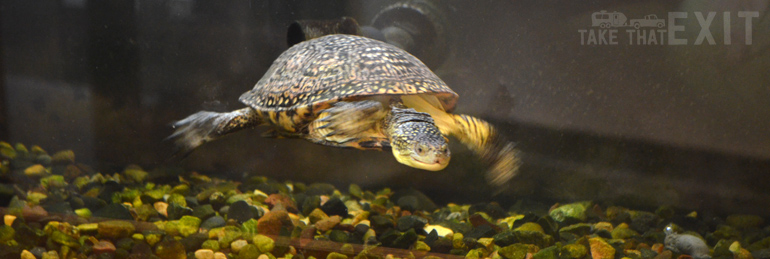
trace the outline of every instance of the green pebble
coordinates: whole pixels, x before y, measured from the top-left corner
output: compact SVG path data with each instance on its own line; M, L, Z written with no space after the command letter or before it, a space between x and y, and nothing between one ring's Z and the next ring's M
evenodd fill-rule
M328 236L330 240L335 242L344 243L348 242L349 237L347 233L347 232L340 230L331 230L328 235Z
M47 251L42 254L42 259L58 259L60 258L57 252L55 251Z
M135 208L136 216L136 217L141 220L146 221L150 218L154 216L158 215L158 213L156 209L150 204L143 204Z
M77 228L80 232L91 233L98 232L98 223L84 223L86 224L81 224L77 226ZM76 212L77 214L77 209Z
M584 258L587 254L588 253L588 249L583 245L575 243L576 244L569 244L562 247L560 251L561 251L561 257L567 259L577 259Z
M90 183L89 179L87 177L81 176L74 179L73 183L78 189L82 189L85 186Z
M417 241L415 244L415 250L429 252L430 250L430 246L428 246L425 242L421 241Z
M223 231L224 231L224 234L219 240L220 247L225 248L229 248L230 243L231 243L235 240L241 237L242 235L241 229L237 227L233 226L226 226Z
M123 175L130 180L137 183L140 183L144 181L148 175L148 173L137 166L134 167L130 166L123 171Z
M483 258L484 256L484 250L483 248L479 248L477 249L473 249L468 252L465 256L465 258L472 259L476 259Z
M363 198L363 192L360 186L359 186L355 184L351 184L349 187L349 192L351 196L355 197L360 199Z
M26 168L24 171L24 174L29 177L41 177L47 174L48 174L48 170L43 166L39 164L35 164Z
M207 240L203 242L201 246L202 249L211 249L211 250L216 252L220 250L219 242L215 240Z
M358 201L354 200L347 200L349 201L345 201L344 203L347 208L349 212L355 212L362 211L363 209L359 203Z
M532 222L527 222L523 224L515 229L513 230L518 231L530 231L544 233L543 229L539 224Z
M533 259L558 259L559 257L559 249L555 246L552 246L542 249L533 255Z
M327 255L326 259L347 259L348 257L347 255L335 252L332 252Z
M39 204L41 200L42 200L48 197L48 196L42 193L36 192L32 192L27 195L27 202L30 203L30 206Z
M346 254L354 254L355 252L355 251L354 247L350 244L346 244L348 243L344 244L340 247L340 252Z
M160 189L152 189L154 190L149 190L144 192L140 197L143 203L150 204L152 204L163 199L163 197L165 194L164 190Z
M315 224L317 222L328 218L329 216L319 208L315 208L308 216L308 218L311 224Z
M75 153L71 150L63 150L65 151L60 151L55 153L52 157L52 163L70 164L75 162Z
M549 214L555 221L559 222L563 222L567 221L570 222L574 221L581 222L585 221L587 217L586 214L587 209L591 206L592 202L588 201L583 201L585 202L580 202L562 205L552 210Z
M628 239L635 236L639 236L639 233L635 231L632 229L625 227L617 227L612 230L611 234L612 238L617 239Z
M241 227L242 233L251 234L252 236L258 233L258 222L257 220L252 218L242 224Z
M255 194L248 193L244 193L242 194L236 194L231 196L226 200L226 204L230 205L231 204L237 201L243 200L250 204L251 204L251 199L254 195Z
M136 233L131 236L131 237L134 241L138 242L140 241L144 241L145 239L144 235L143 235L140 233Z
M198 233L201 220L198 218L191 216L183 216L178 220L174 220L166 222L164 226L164 230L171 235L179 234L184 237L186 237L193 234Z
M17 155L23 158L25 158L29 156L29 150L21 143L17 143L15 146L15 148Z
M166 240L159 243L158 244L155 249L155 255L163 259L175 259L180 258L178 259L186 258L186 254L184 245L179 241L172 239Z
M498 250L498 254L499 254L505 258L510 259L524 259L528 253L533 253L539 249L536 246L527 244L517 243L502 248Z
M11 226L4 225L0 225L0 243L5 243L5 242L13 240L14 237L16 232L15 231Z
M248 244L242 248L241 249L238 254L238 258L241 259L256 259L258 258L260 254L259 250L256 245L252 244Z
M176 193L182 195L186 195L188 194L190 190L190 186L186 184L179 184L181 185L174 186L171 191L172 193Z
M258 250L262 253L267 253L272 251L275 247L274 240L266 236L260 234L256 235L255 235L252 241L257 246Z
M128 237L132 235L135 231L135 226L131 223L126 221L114 220L98 222L98 232L101 236L114 239L118 239L124 237Z
M180 194L176 193L172 193L169 197L167 201L170 204L174 203L182 207L187 207L187 203L185 197Z
M1 154L4 158L11 159L15 158L17 155L16 151L9 143L5 142L0 142L0 156Z
M62 245L74 248L79 248L80 244L77 239L62 232L57 230L55 230L51 233L50 237L54 242L59 244Z
M592 225L587 223L577 223L564 227L559 230L559 234L563 239L568 240L575 239L591 234Z
M79 216L87 219L91 217L92 215L91 211L87 208L82 208L74 210L75 214Z
M160 233L146 233L145 235L144 233L144 238L145 242L151 246L153 246L158 243L161 239L162 238L162 234Z

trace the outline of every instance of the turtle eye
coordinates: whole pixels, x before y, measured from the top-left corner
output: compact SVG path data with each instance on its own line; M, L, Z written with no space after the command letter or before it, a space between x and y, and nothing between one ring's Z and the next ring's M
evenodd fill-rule
M415 149L416 153L421 156L425 155L425 153L427 150L427 148L426 148L421 145L417 145Z

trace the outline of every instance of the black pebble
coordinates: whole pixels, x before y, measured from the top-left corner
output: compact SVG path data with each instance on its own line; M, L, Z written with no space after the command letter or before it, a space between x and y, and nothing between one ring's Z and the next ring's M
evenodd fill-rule
M226 222L223 217L219 216L214 216L207 219L201 223L200 227L205 229L209 229L209 230L214 228L221 227L225 226Z
M188 215L192 215L193 212L191 208L184 207L175 203L170 203L167 209L168 219L171 220L177 220L184 216Z
M452 250L453 246L452 241L446 238L440 238L434 242L433 241L433 245L429 246L431 247L431 252L442 253L447 254L445 253L449 253Z
M494 218L504 218L506 215L506 211L498 204L493 202L491 203L480 203L472 205L469 209L469 215L473 215L477 212L483 212L490 216Z
M228 216L228 219L233 219L241 223L248 221L249 219L256 218L257 214L257 210L246 202L242 200L234 202L230 205L227 216Z
M386 247L393 247L393 245L396 239L400 236L399 232L393 229L389 229L380 234L378 238L382 245Z
M188 207L193 208L199 206L199 203L196 197L190 196L186 196L184 197Z
M115 192L121 192L124 188L124 186L114 181L106 181L102 187L102 190L98 196L98 198L107 202L111 202L112 201L112 197Z
M207 240L208 240L208 234L206 233L195 233L186 237L179 241L184 245L186 251L194 251L200 248L203 242Z
M329 234L329 239L332 241L342 243L347 243L349 239L349 236L347 232L340 230L338 230L334 229L336 230L331 230Z
M0 207L8 207L10 201L15 194L14 191L13 187L10 185L4 184L0 184Z
M91 211L94 212L102 208L108 204L103 200L96 198L88 196L83 196L79 198L82 199L83 205Z
M337 215L344 218L348 216L348 212L347 208L344 203L338 198L331 198L325 203L321 206L321 210L330 216L335 215Z
M424 242L429 246L433 246L433 245L438 239L439 238L436 230L434 229L427 235L423 242Z
M74 212L69 202L47 202L41 205L48 213L60 214L65 215L70 215L74 214Z
M494 242L497 246L503 247L517 243L517 238L515 234L512 230L505 230L493 236Z
M399 198L396 203L402 210L413 212L419 207L419 202L416 197L412 196L405 196L400 198Z
M371 227L375 232L379 234L384 232L389 229L393 229L394 225L390 218L384 216L378 215L374 215L369 217Z
M98 210L92 213L94 217L102 218L117 219L130 220L134 220L129 210L122 205L117 203L112 203L114 204L109 204Z
M630 227L640 233L644 233L655 226L659 219L657 215L649 212L642 212L637 212L635 217L632 217Z
M392 247L397 248L404 249L408 249L418 238L418 236L414 230L415 229L411 229L405 232L405 233L394 240Z
M484 237L493 237L496 233L494 229L488 225L484 224L474 228L469 232L464 236L472 238L477 239Z
M414 229L416 232L421 234L424 233L424 226L428 223L427 219L418 216L412 215L404 216L398 219L397 228L400 231L407 231L410 229Z
M193 212L192 215L203 220L205 220L215 215L216 214L213 208L210 204L207 204L199 206L193 208Z
M304 199L301 205L301 210L303 214L304 215L308 215L315 209L320 207L320 197L318 196L311 196L304 198Z

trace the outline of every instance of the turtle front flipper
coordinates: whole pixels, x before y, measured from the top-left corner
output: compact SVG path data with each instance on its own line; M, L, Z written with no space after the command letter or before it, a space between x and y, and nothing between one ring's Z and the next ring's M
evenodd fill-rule
M359 147L356 143L363 142L362 138L368 139L365 142L381 142L377 136L381 135L377 126L387 114L380 102L372 100L366 100L354 102L336 102L333 107L321 111L317 119L310 123L308 129L308 139L316 143L333 146L341 146L352 147L360 149L380 149L383 147L377 143L374 148L364 145Z
M450 133L470 149L479 154L483 161L491 165L486 177L488 182L496 186L500 186L506 183L516 175L521 164L519 152L515 147L514 143L508 140L502 135L498 133L497 129L487 122L478 118L467 115L459 114L461 115L449 114L454 120L454 126Z
M204 111L200 111L172 124L176 131L166 139L173 140L179 149L178 152L187 153L191 151L202 144L218 138L227 134L232 133L245 128L250 128L261 124L261 120L256 112L251 108L245 108L234 111L223 113Z

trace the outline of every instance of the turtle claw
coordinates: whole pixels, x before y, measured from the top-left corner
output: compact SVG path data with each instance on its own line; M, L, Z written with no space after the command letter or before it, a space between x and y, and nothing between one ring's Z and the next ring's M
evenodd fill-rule
M330 137L338 134L338 131L334 130L334 131L328 133L323 136L325 137Z

